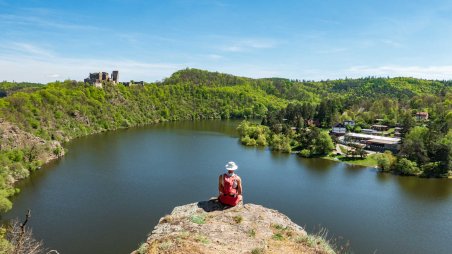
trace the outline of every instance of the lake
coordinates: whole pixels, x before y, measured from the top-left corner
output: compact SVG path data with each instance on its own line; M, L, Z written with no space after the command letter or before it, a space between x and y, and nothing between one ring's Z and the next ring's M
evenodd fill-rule
M238 174L243 178L244 203L254 203L281 211L310 232L314 232L323 227L340 242L348 241L354 253L452 253L452 181L445 179L424 179L377 173L375 169L361 167L320 159L303 159L293 155L274 153L269 150L244 147L238 142L236 130L237 121L183 121L129 129L99 134L77 139L66 145L69 150L66 156L45 166L28 179L20 183L21 193L14 198L14 207L10 212L2 216L3 220L18 217L22 220L28 208L32 210L30 225L36 238L44 240L47 247L65 254L78 253L129 253L143 242L161 217L169 213L176 206L208 199L217 194L217 180L227 162L233 160L239 165Z

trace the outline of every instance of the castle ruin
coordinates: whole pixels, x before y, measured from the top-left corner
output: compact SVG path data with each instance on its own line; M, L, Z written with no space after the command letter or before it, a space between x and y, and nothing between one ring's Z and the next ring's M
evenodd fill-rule
M117 84L118 83L119 71L116 70L112 72L111 77L111 79L109 73L105 72L102 72L90 73L88 78L84 79L84 82L87 83L94 85L96 87L102 87L102 83L105 82L112 82L115 84Z
M119 84L119 72L118 70L114 70L113 72L112 70L111 76L106 72L100 72L90 73L88 78L84 78L84 82L92 85L99 88L102 88L102 84L105 82L111 82L114 84ZM121 82L123 85L128 87L131 86L142 86L146 85L144 81L135 81L131 80L130 82Z

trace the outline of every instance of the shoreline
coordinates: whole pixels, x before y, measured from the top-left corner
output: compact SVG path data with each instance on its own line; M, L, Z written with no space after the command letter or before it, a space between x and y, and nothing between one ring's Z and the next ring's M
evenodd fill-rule
M59 143L63 150L60 155L49 155L43 162L35 171L41 171L42 167L65 156L69 151L65 146L68 143L80 138L88 137L88 136L121 130L124 130L132 128L149 126L153 125L158 124L176 121L198 121L204 119L184 119L178 120L158 119L158 120L143 124L136 125L124 127L120 127L113 129L105 129L98 131L93 132L86 135L79 136L71 138ZM379 169L376 164L370 165L363 164L359 162L355 163L347 161L343 161L335 157L331 157L327 155L328 156L314 157L311 158L319 158L332 161L343 163L354 166L358 166L362 167ZM15 188L18 183L23 180L30 178L34 173L34 171L30 171L30 173L26 178L18 179L13 181L13 187ZM232 120L230 119L210 118L205 120ZM448 176L446 177L435 177L438 179L452 179L452 176ZM288 154L293 154L298 156L299 151L292 151ZM20 194L20 190L11 196L9 197L13 197ZM35 160L30 163L39 162L39 160ZM401 176L391 172L390 173L396 176ZM275 151L270 149L271 151L285 153L280 151ZM245 120L243 119L232 119L234 120ZM306 159L310 159L310 157L306 157ZM30 133L26 132L28 134L34 135ZM268 145L266 148L270 148ZM422 178L427 178L425 177L419 177ZM47 142L52 142L51 140ZM242 144L240 145L247 146ZM6 213L7 211L3 212Z

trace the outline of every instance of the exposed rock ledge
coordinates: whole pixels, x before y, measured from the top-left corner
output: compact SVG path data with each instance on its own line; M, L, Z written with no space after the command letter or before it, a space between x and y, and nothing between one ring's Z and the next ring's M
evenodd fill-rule
M161 218L148 238L146 243L142 244L133 254L154 253L281 253L335 253L321 237L308 235L304 229L279 212L259 205L251 204L240 205L230 208L226 208L219 204L215 198L211 200L175 207L171 214Z
M45 140L32 134L22 130L20 128L13 124L0 118L0 151L7 151L15 149L28 150L28 157L32 156L31 160L41 161L43 163L48 163L48 162L64 155L64 149L58 141L51 141Z

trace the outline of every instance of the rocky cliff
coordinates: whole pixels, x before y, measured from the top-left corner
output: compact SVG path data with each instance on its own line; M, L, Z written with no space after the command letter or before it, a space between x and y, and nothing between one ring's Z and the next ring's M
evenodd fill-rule
M254 254L261 253L335 253L325 240L318 236L308 235L304 229L279 212L259 205L251 204L241 204L231 208L225 207L218 203L216 199L176 207L170 215L162 217L146 241L132 254L157 253L250 253Z
M27 177L30 169L34 170L37 167L59 157L64 155L64 149L58 141L47 140L43 139L23 130L11 123L0 118L0 168L4 167L3 169L6 173L8 175L14 179L14 181Z

